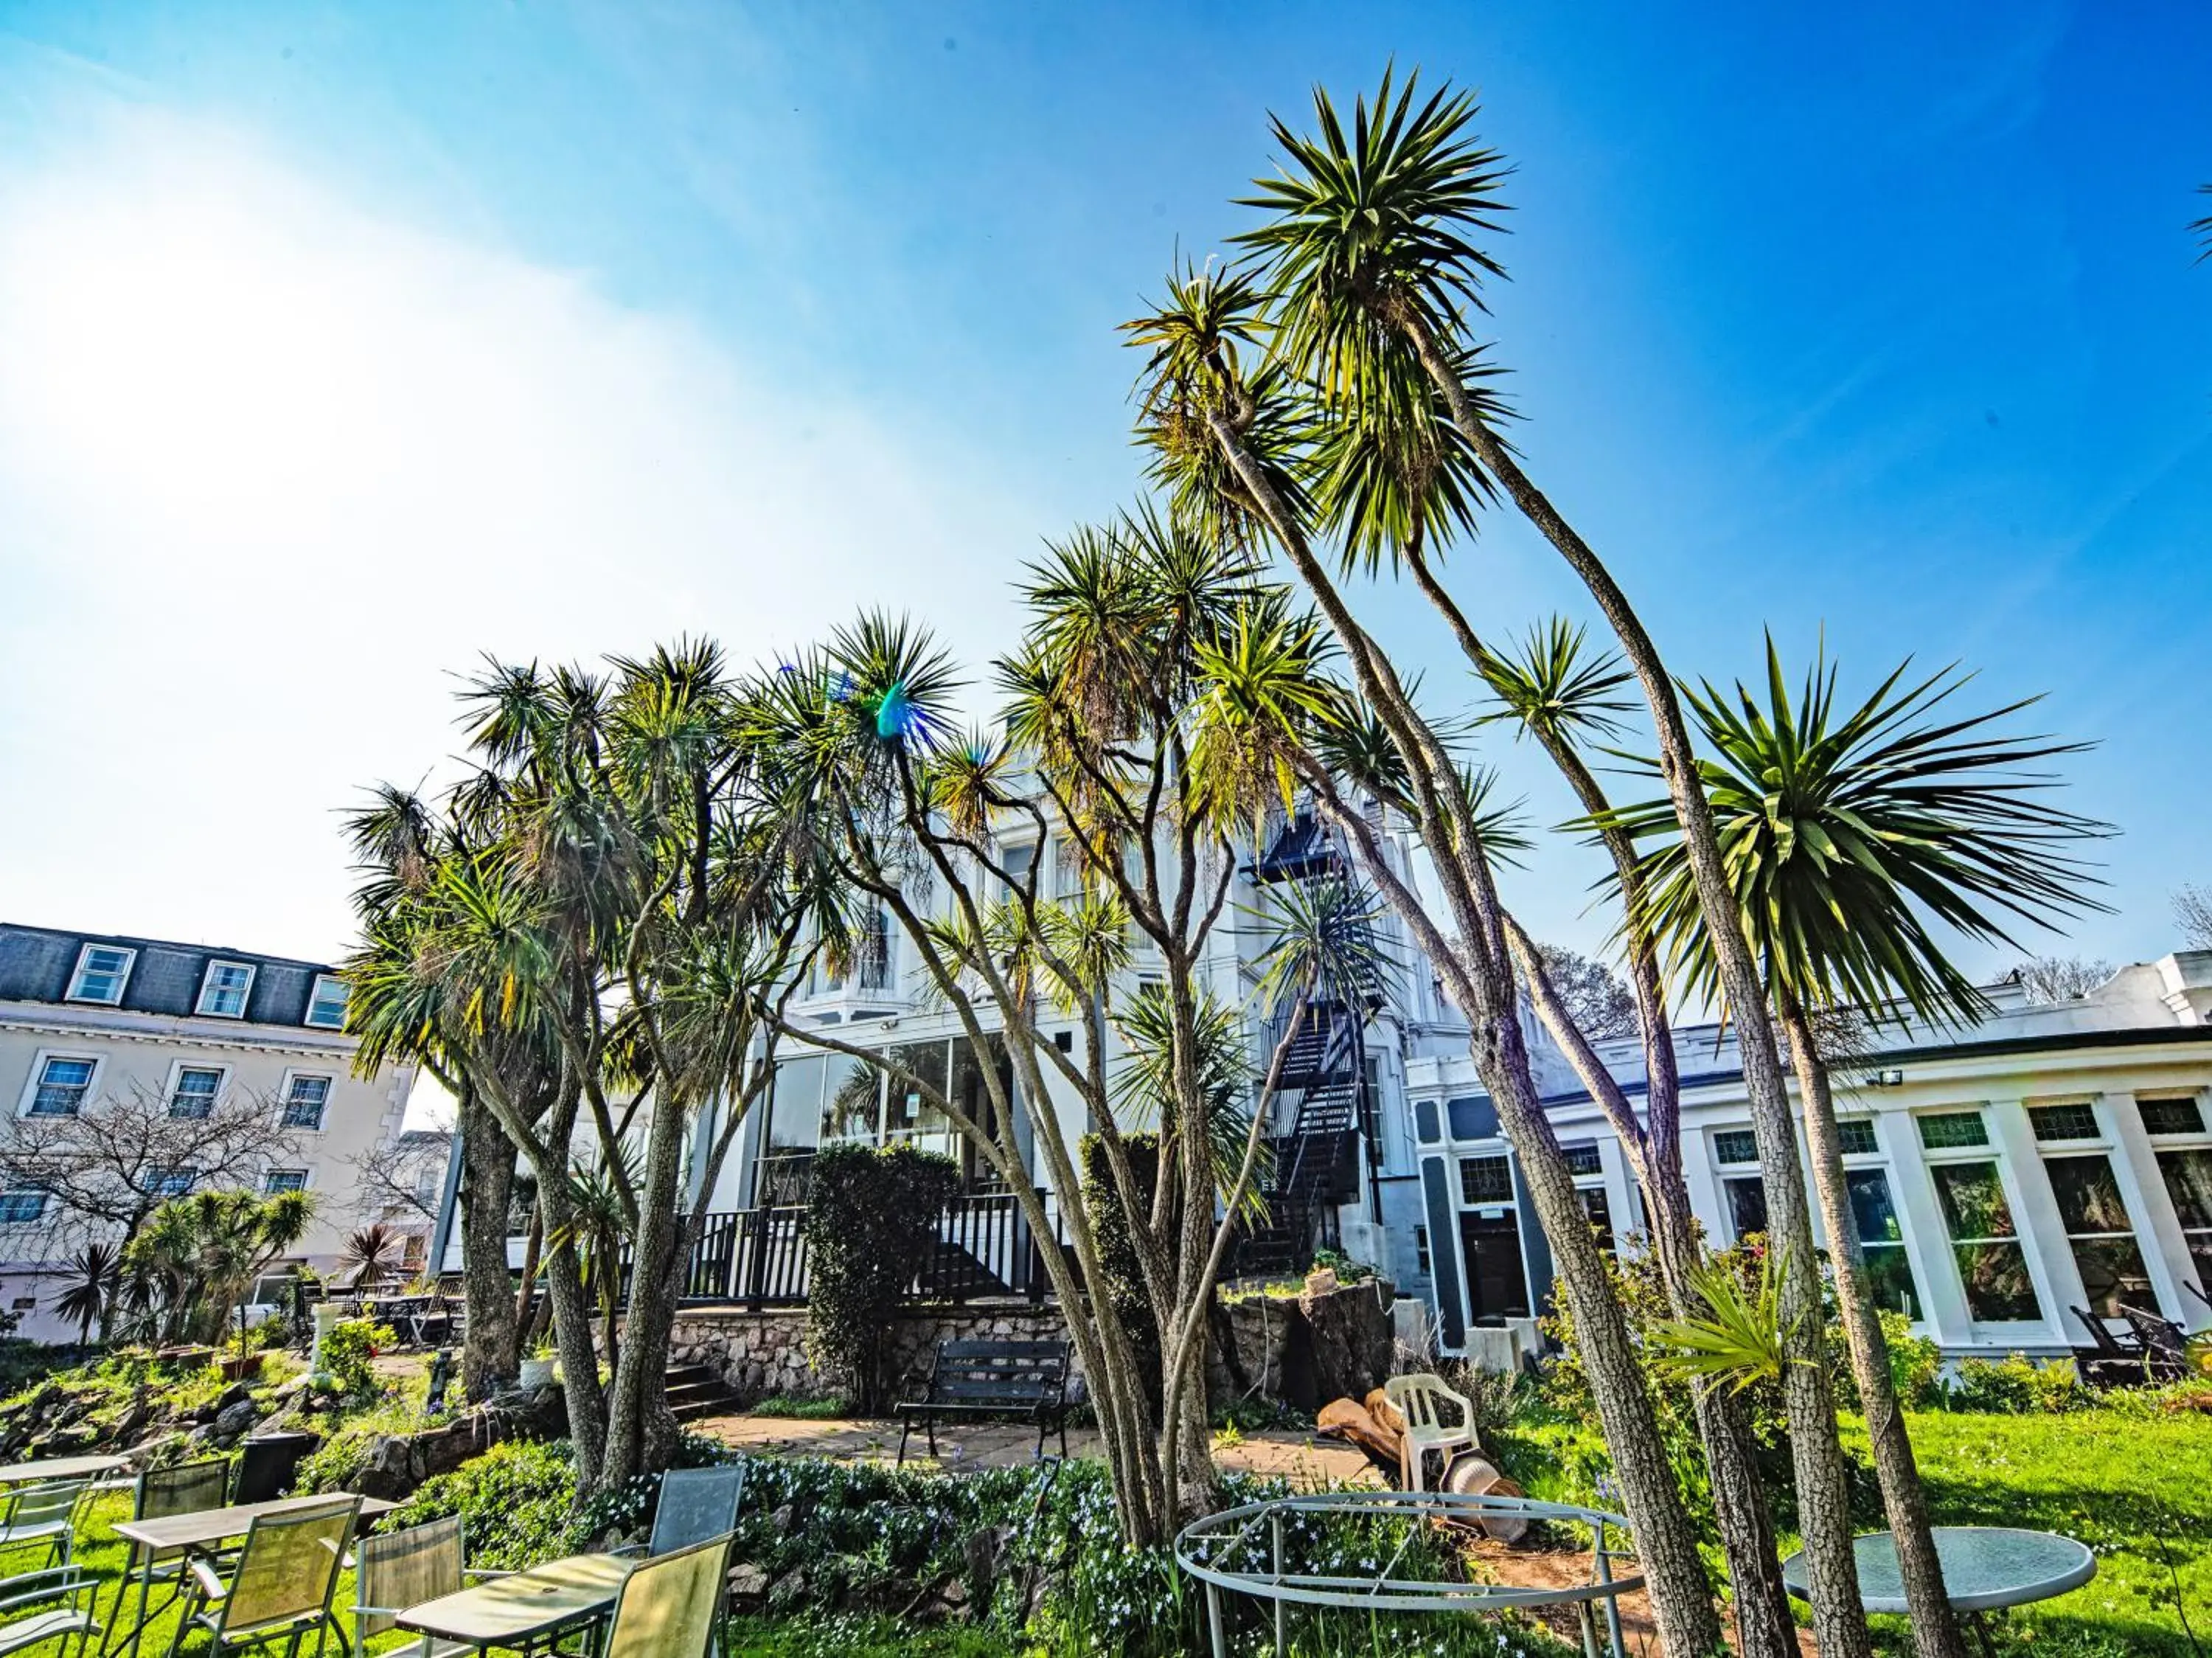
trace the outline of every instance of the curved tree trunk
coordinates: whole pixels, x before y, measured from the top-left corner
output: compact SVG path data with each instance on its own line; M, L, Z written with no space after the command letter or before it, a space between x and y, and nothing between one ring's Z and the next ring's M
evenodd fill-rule
M1818 1051L1816 1033L1803 1008L1785 995L1781 1014L1804 1103L1804 1120L1840 1313L1890 1527L1894 1538L1918 1658L1966 1658L1963 1636L1947 1596L1926 1499L1893 1380L1850 1201L1826 1064Z
M507 1240L517 1151L489 1106L468 1088L461 1102L456 1125L463 1161L459 1214L466 1322L462 1356L463 1384L468 1399L480 1402L514 1381L517 1371L519 1332ZM434 1273L443 1264L431 1264Z
M652 1446L673 1442L672 1425L665 1423L665 1364L678 1295L681 1264L676 1247L681 1228L676 1209L682 1171L686 1114L679 1104L654 1100L638 1193L638 1227L632 1253L629 1301L609 1401L607 1440L599 1481L610 1489L646 1471Z
M1448 403L1455 424L1523 515L1545 535L1587 588L1617 638L1652 712L1659 759L1716 957L1726 1004L1735 1021L1773 1240L1784 1253L1783 1311L1791 1332L1784 1386L1816 1634L1825 1658L1871 1658L1871 1647L1856 1573L1846 1472L1828 1376L1820 1279L1792 1113L1765 1008L1765 984L1741 925L1687 729L1670 675L1637 613L1604 564L1522 470L1510 449L1480 417L1454 367L1415 318L1393 318Z
M595 1313L583 1284L572 1228L574 1216L560 1180L548 1180L540 1169L539 1204L549 1234L562 1240L547 1253L544 1269L562 1367L569 1436L574 1452L579 1505L598 1488L598 1472L603 1465L606 1442L606 1404L599 1385L598 1353L591 1332Z

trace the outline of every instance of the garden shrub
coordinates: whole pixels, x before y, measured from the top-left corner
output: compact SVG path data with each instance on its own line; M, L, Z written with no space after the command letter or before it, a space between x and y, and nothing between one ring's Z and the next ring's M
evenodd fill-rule
M471 1565L498 1569L520 1569L562 1556L570 1551L570 1521L576 1482L571 1448L567 1442L503 1442L456 1470L426 1481L385 1523L392 1530L457 1514L461 1515Z
M808 1349L817 1370L841 1380L865 1413L879 1414L885 1401L890 1326L908 1296L917 1264L933 1240L935 1222L957 1186L958 1169L950 1158L902 1144L882 1149L852 1143L817 1151L810 1167L811 1198L805 1223L809 1262Z
M331 1390L344 1399L365 1402L375 1399L380 1388L371 1362L380 1350L398 1345L398 1336L392 1329L368 1320L348 1320L335 1323L325 1334L320 1354L321 1373L331 1379Z
M2081 1383L2071 1359L2039 1364L2018 1352L1996 1361L1971 1358L1962 1361L1945 1389L1944 1407L1959 1412L1998 1414L2065 1411L2082 1408L2091 1402L2090 1392Z

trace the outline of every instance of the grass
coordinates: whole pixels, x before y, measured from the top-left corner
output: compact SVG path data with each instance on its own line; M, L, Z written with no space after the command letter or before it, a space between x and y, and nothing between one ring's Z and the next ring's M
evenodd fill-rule
M726 1627L727 1658L1012 1658L1020 1649L990 1630L964 1625L917 1626L884 1615L775 1618L746 1614L732 1619Z
M750 1407L748 1414L763 1417L811 1421L838 1420L854 1414L850 1401L836 1399L813 1399L783 1394L770 1394Z
M2088 1544L2097 1557L2098 1576L2080 1590L2008 1614L1998 1624L2007 1643L2042 1658L2203 1658L2199 1640L2212 1636L2212 1418L2194 1411L2170 1413L2110 1408L2057 1414L1983 1415L1925 1412L1911 1417L1911 1433L1936 1524L1998 1525L2061 1533ZM1891 1650L1909 1651L1909 1635L1901 1620L1884 1618L1880 1633Z

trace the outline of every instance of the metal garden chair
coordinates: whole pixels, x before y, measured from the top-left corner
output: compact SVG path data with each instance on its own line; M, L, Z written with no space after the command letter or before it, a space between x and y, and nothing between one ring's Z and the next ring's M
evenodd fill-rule
M459 1591L470 1581L512 1576L508 1571L466 1569L463 1521L457 1515L402 1530L362 1537L356 1545L356 1601L352 1610L356 1653L366 1653L372 1639L393 1627L397 1615L413 1606ZM423 1637L380 1658L442 1658L471 1649L462 1643Z
M89 1490L89 1481L72 1480L13 1488L0 1497L0 1553L41 1545L48 1550L47 1564L55 1567L70 1564L77 1512Z
M172 1658L181 1650L188 1633L198 1628L210 1637L209 1658L283 1640L291 1658L307 1632L315 1631L319 1655L325 1634L335 1627L331 1602L357 1520L360 1497L348 1494L321 1503L260 1515L254 1520L228 1582L210 1562L196 1557L191 1563L191 1594L170 1646Z
M226 1504L229 1467L225 1459L213 1458L141 1472L133 1482L133 1520L149 1520L219 1508ZM124 1584L137 1580L142 1592L141 1622L173 1603L183 1591L185 1570L182 1550L158 1555L142 1576L141 1545L131 1544ZM149 1580L173 1586L161 1608L151 1608L143 1602L150 1594Z
M93 1614L101 1585L98 1577L76 1566L32 1572L0 1582L0 1658L20 1652L52 1639L60 1641L59 1653L66 1653L70 1636L78 1637L80 1658L88 1649L92 1637L102 1632ZM50 1609L25 1617L12 1616L21 1609L46 1605Z
M2118 1309L2133 1332L2142 1350L2146 1376L2154 1383L2166 1383L2181 1380L2187 1373L2186 1336L2179 1325L2159 1315L2122 1303Z
M1443 1469L1448 1471L1454 1450L1476 1448L1473 1406L1468 1398L1448 1387L1439 1376L1428 1373L1418 1373L1386 1379L1383 1392L1405 1421L1400 1442L1402 1488L1413 1492L1424 1490L1425 1454L1433 1449L1440 1454ZM1439 1402L1449 1403L1457 1411L1457 1423L1447 1423L1438 1412Z
M670 1471L663 1475L654 1518L647 1542L612 1551L618 1554L641 1553L657 1557L733 1533L747 1470L743 1463L730 1466Z
M720 1615L732 1537L726 1533L674 1552L652 1557L637 1565L623 1584L606 1638L597 1658L705 1658L719 1637Z

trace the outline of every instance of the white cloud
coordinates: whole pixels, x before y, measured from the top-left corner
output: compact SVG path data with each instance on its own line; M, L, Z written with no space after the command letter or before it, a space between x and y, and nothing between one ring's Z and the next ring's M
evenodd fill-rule
M702 327L611 303L586 279L414 229L350 204L228 134L143 110L122 111L98 143L0 181L0 917L321 954L344 939L346 876L333 814L366 781L413 778L453 747L450 676L484 651L556 657L636 649L681 631L714 633L741 661L821 632L866 601L926 615L970 663L1006 637L1004 576L1046 524L941 433L901 430L803 387L762 386Z

